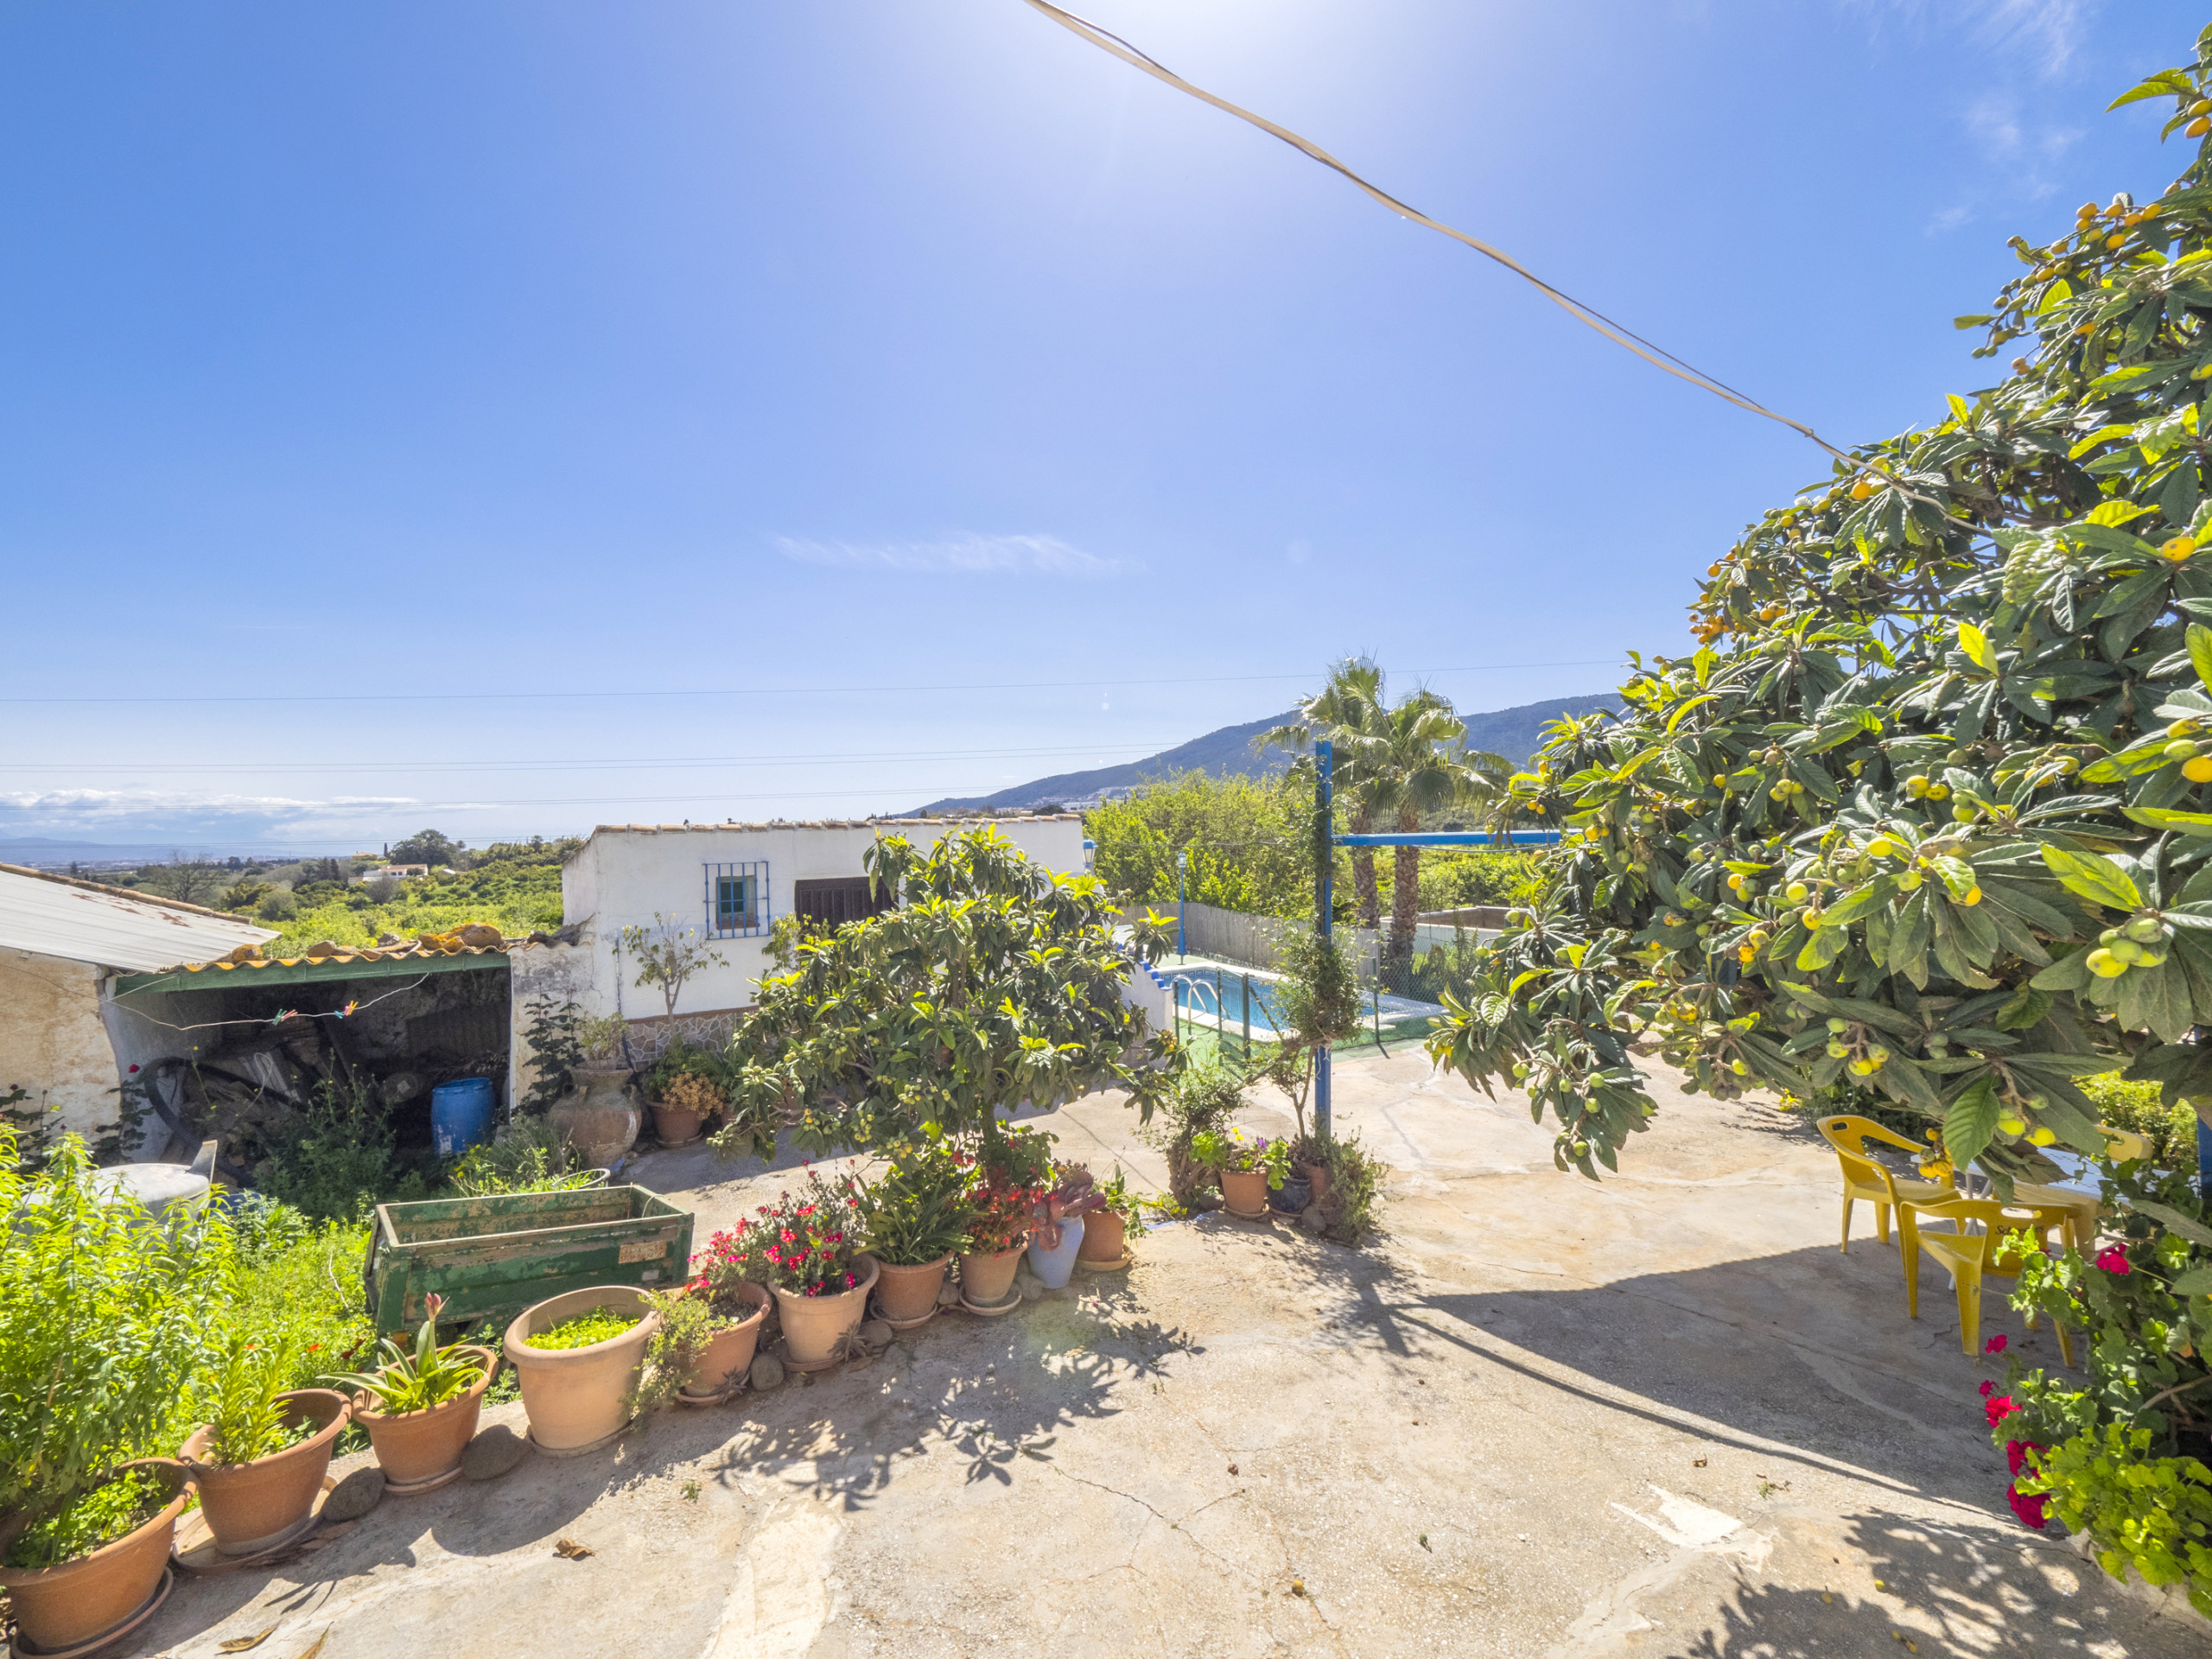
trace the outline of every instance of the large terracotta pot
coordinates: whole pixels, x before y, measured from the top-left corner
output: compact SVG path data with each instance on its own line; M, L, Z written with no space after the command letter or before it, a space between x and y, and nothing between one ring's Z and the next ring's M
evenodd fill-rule
M351 1408L344 1394L320 1389L293 1391L278 1396L285 1406L283 1420L288 1427L307 1419L320 1426L306 1440L243 1464L226 1465L206 1461L213 1429L203 1425L186 1442L178 1455L198 1487L205 1521L221 1554L234 1556L250 1555L276 1547L305 1529L331 1459L334 1442L347 1423Z
M1264 1172L1234 1172L1225 1170L1220 1173L1219 1180L1225 1205L1230 1209L1249 1215L1267 1211L1268 1206L1268 1182Z
M749 1282L741 1285L740 1294L752 1306L752 1313L740 1322L718 1331L707 1344L681 1389L682 1393L696 1395L716 1394L747 1370L755 1355L759 1337L771 1299L766 1287Z
M86 1554L45 1569L0 1567L0 1586L8 1592L18 1630L18 1652L27 1643L48 1651L78 1648L131 1620L159 1590L173 1549L175 1529L192 1491L188 1472L181 1462L152 1458L121 1466L151 1470L169 1485L172 1499L161 1511L129 1535Z
M627 1400L637 1384L646 1348L662 1322L643 1292L633 1287L611 1286L581 1289L549 1299L525 1310L506 1328L502 1346L505 1357L516 1371L529 1422L529 1437L542 1451L553 1455L570 1455L594 1449L620 1433L630 1419ZM524 1338L601 1306L644 1316L620 1334L603 1342L573 1350L531 1349Z
M862 1253L855 1258L853 1271L859 1276L854 1287L836 1294L807 1297L772 1286L791 1359L800 1366L818 1366L832 1359L843 1339L856 1332L864 1317L868 1297L879 1278L880 1267L873 1256Z
M1109 1211L1090 1212L1084 1217L1084 1229L1078 1253L1079 1261L1104 1262L1119 1261L1126 1251L1126 1224L1123 1217Z
M876 1300L883 1318L895 1324L921 1320L932 1313L953 1253L948 1252L931 1262L910 1266L880 1263Z
M1022 1256L1022 1247L1019 1245L996 1254L963 1254L960 1259L961 1287L963 1300L977 1306L994 1306L1007 1300L1011 1294L1014 1278Z
M1032 1269L1047 1289L1063 1289L1069 1282L1086 1228L1087 1215L1064 1216L1058 1224L1060 1235L1058 1243L1049 1245L1045 1242L1049 1230L1042 1225L1032 1234L1027 1249Z
M632 1072L626 1067L607 1064L580 1065L572 1069L575 1090L555 1103L548 1112L549 1120L565 1135L588 1167L615 1166L634 1143L641 1121L640 1112L628 1093Z
M463 1456L478 1427L482 1399L495 1375L500 1357L489 1349L474 1345L463 1351L477 1357L483 1371L478 1381L464 1392L428 1409L400 1414L389 1414L377 1408L372 1395L355 1395L353 1419L365 1429L389 1491L404 1494L428 1490L459 1471Z
M653 1116L656 1136L664 1147L673 1147L687 1145L701 1138L707 1116L704 1112L655 1102L648 1102Z

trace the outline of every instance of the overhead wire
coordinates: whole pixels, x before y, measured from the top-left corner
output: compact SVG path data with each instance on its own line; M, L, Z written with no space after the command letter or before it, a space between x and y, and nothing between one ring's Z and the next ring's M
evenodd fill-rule
M1324 149L1294 131L1188 81L1119 35L1047 0L1025 0L1028 5L1084 41L1180 92L1258 128L1342 176L1380 205L1488 257L1536 288L1577 321L1662 371L1745 410L1794 429L1855 473L1866 472L1904 490L1890 474L1829 442L1808 424L1774 410L1562 290L1499 248L1421 212L1376 185Z

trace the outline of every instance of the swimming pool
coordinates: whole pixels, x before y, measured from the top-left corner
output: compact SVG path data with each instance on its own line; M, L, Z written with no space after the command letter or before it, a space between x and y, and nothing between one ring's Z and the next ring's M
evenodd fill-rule
M1160 963L1158 971L1168 981L1179 1019L1243 1035L1249 1018L1250 1035L1262 1041L1280 1041L1282 1027L1281 982L1276 975L1225 963L1186 961L1176 965ZM1363 996L1360 1006L1362 1021L1392 1026L1410 1020L1428 1020L1446 1012L1440 1006L1368 991Z

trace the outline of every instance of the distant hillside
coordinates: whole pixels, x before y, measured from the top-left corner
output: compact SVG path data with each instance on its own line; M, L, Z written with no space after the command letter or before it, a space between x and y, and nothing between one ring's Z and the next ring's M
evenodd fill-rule
M1051 776L979 798L946 798L916 810L920 813L1014 810L1090 800L1104 793L1123 791L1141 783L1196 769L1217 775L1263 776L1281 772L1293 757L1280 747L1255 753L1251 743L1261 734L1295 719L1294 710L1258 720L1221 728L1146 759L1114 766ZM1601 695L1559 699L1491 712L1464 715L1471 747L1496 752L1518 765L1534 753L1543 725L1564 714L1580 714L1607 705L1613 699Z

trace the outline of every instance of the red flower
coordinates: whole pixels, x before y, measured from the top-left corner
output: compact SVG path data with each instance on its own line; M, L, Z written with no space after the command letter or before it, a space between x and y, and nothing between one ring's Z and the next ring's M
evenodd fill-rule
M1999 1395L1986 1400L1984 1408L1986 1422L1993 1427L2018 1408L2008 1395Z
M2045 1495L2022 1495L2016 1485L2007 1485L2006 1494L2008 1503L2022 1523L2038 1531L2047 1528L2046 1507L2049 1500Z
M2117 1276L2125 1276L2132 1271L2132 1266L2123 1247L2113 1246L2099 1253L2094 1259L2094 1266Z
M129 1073L135 1074L139 1071L140 1068L139 1065L134 1063L128 1067Z
M2016 1440L2007 1441L2005 1448L2009 1473L2017 1478L2025 1464L2028 1454L2032 1452L2038 1452L2048 1449L2040 1444Z
M1983 1353L1989 1355L2001 1354L2007 1349L2008 1338L2004 1334L1997 1334L1988 1338L1984 1344Z
M1979 1384L1978 1393L1985 1398L1995 1392L1996 1385L1993 1381L1986 1380Z

